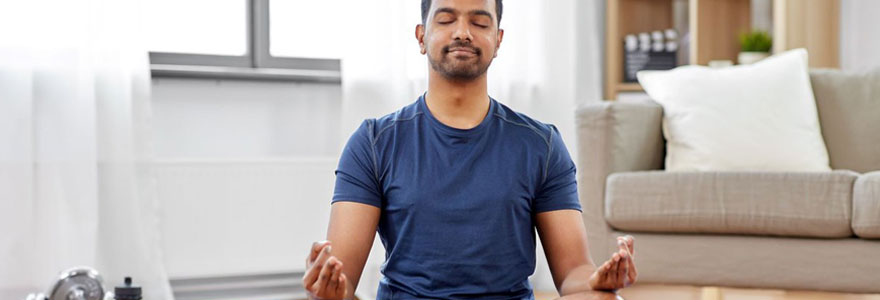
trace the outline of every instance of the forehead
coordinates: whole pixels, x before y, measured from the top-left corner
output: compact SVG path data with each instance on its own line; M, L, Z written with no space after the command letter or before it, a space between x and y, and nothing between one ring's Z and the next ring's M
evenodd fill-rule
M431 4L430 10L432 14L441 8L450 8L458 11L462 13L466 13L470 11L479 10L489 11L493 16L497 17L495 9L495 0L433 0Z

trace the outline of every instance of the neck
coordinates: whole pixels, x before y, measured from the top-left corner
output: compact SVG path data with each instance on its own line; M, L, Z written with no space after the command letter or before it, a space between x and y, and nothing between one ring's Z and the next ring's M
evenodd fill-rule
M490 105L487 89L487 80L486 73L471 81L452 81L431 70L429 76L429 84L425 99L428 108L433 116L442 123L453 128L464 129L474 128L481 123L488 113Z

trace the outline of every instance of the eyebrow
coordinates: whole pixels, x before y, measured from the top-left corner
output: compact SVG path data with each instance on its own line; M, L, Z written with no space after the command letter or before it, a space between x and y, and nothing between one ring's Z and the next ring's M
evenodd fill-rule
M488 17L493 20L495 20L494 19L493 15L489 12L485 10L475 9L477 10L472 10L468 12L468 15L475 16L484 16ZM441 13L449 13L454 15L459 13L460 12L456 9L448 7L440 7L442 8L438 8L435 12L435 16Z

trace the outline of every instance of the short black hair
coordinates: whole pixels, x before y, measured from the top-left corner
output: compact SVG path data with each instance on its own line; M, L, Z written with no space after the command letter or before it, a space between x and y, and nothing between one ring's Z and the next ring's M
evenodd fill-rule
M432 0L421 0L421 10L422 24L426 23L429 12L432 2ZM503 11L503 5L502 0L495 0L496 6L497 23L500 25L502 15Z

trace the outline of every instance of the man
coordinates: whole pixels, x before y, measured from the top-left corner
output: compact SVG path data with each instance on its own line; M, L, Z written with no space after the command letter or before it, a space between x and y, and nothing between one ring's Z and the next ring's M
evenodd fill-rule
M486 72L502 42L504 31L499 28L502 12L502 0L422 0L422 24L416 25L415 36L430 65L428 90L416 102L382 118L366 120L350 139L340 159L328 231L328 240L314 244L306 260L307 269L302 282L313 299L352 299L377 230L386 249L386 260L382 267L383 278L378 289L378 299L534 299L528 279L535 269L535 228L539 233L557 290L565 299L615 299L615 291L636 281L636 272L632 257L633 241L631 237L618 238L620 250L598 268L590 259L577 194L574 165L556 128L515 112L488 96Z

